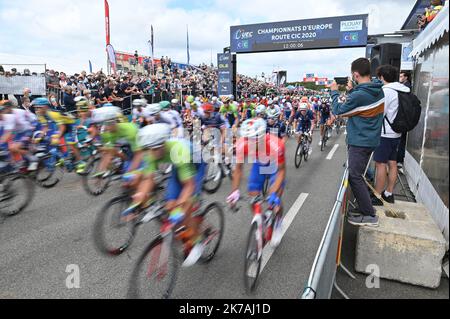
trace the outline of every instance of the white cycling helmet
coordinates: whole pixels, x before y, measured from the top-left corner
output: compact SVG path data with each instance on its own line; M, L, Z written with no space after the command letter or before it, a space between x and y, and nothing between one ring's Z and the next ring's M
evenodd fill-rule
M258 105L255 110L256 114L257 115L258 115L262 114L266 112L266 107L263 105Z
M266 121L260 118L255 118L257 119L250 119L243 122L240 129L240 135L241 137L252 138L260 138L266 135L266 128L267 126Z
M216 103L218 99L218 98L214 96L215 97L211 97L213 98L211 99L213 103Z
M88 99L84 96L78 96L74 98L74 102L76 103L82 101L87 101Z
M268 100L268 105L271 105L275 102L271 99Z
M133 100L133 103L132 103L134 107L146 107L147 103L147 100L143 99L137 99Z
M148 149L152 149L160 147L170 138L171 134L171 129L169 125L161 123L149 125L139 130L137 137L137 142L139 146Z
M268 109L266 113L268 118L270 119L274 119L279 117L280 115L280 111L278 111L278 110L274 108L275 109Z
M108 121L116 120L120 117L123 116L121 108L114 106L108 106L110 107L105 107L97 109L93 111L92 118L93 122L98 123Z
M148 116L152 116L160 113L161 109L161 108L158 102L153 104L148 104L144 111L148 113L150 115Z
M179 100L177 99L172 99L171 102L172 104L177 105L179 102Z
M308 110L308 104L306 103L300 103L299 108L300 111L304 111Z

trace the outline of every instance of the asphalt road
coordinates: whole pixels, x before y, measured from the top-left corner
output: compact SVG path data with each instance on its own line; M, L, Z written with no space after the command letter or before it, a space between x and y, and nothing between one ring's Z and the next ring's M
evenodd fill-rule
M29 208L20 214L0 222L0 298L125 298L130 274L136 260L142 250L158 231L156 223L147 224L140 228L134 243L126 253L114 258L105 257L97 252L93 243L93 225L96 215L104 203L120 192L118 185L114 185L103 195L95 198L87 195L81 187L79 177L69 173L58 186L49 190L39 189ZM325 151L321 152L318 144L318 131L314 134L313 151L308 162L303 162L298 170L294 165L295 140L291 138L287 144L288 173L286 190L283 199L285 212L290 212L290 223L279 246L269 258L262 272L257 290L251 295L245 294L243 282L244 251L251 218L250 210L245 206L236 214L226 211L224 239L215 258L211 263L181 269L172 298L197 298L201 299L218 298L299 298L307 281L311 267L337 193L346 157L345 134L338 136L334 133ZM80 288L68 289L66 285L68 265L78 265L80 272ZM206 202L217 201L223 203L230 190L230 181L224 180L221 189L212 196L205 196ZM335 144L339 144L332 158L327 157ZM245 182L240 192L245 194Z

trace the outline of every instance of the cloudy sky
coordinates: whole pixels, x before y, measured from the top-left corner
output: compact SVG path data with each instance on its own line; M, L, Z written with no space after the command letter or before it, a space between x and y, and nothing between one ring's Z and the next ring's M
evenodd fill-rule
M286 1L264 0L150 0L109 0L111 25L111 42L116 50L131 52L135 50L148 56L150 51L147 42L150 36L150 24L155 28L155 57L170 56L175 61L185 63L187 59L186 48L186 26L189 26L191 63L211 63L216 64L216 54L229 44L229 26L235 25L369 13L369 35L399 30L414 5L415 0L296 0ZM92 61L95 70L106 69L104 10L104 0L22 0L16 1L0 0L0 64L13 63L47 63L48 67L72 73L88 70L88 60ZM325 50L248 54L238 56L238 72L252 76L271 73L274 67L288 70L288 81L299 80L306 72L330 77L347 75L350 61L365 54L364 48L351 49Z

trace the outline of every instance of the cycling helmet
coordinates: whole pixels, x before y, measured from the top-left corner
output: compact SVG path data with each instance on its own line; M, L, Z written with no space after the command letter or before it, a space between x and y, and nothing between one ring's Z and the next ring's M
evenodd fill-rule
M3 101L0 101L0 111L1 111L7 107L13 107L13 103L11 101L7 100Z
M76 103L82 101L87 101L88 99L84 96L78 96L74 98L74 102Z
M229 98L231 97L225 96L222 98L223 103L229 103L231 99Z
M98 123L109 121L120 119L118 118L122 116L122 111L119 107L113 106L109 106L111 107L97 109L93 111L93 113L92 118L93 122Z
M275 102L271 99L269 99L267 103L269 105L271 105Z
M147 103L147 100L143 99L134 99L132 105L135 107L146 107Z
M159 113L161 110L159 103L154 103L156 104L148 104L146 108L144 110L144 116L153 116Z
M111 103L106 103L102 106L107 107L112 107L115 106Z
M274 119L279 117L280 113L277 109L268 109L266 113L268 118L270 119Z
M169 125L161 123L149 125L143 128L138 132L137 141L138 145L146 149L151 149L158 148L164 145L165 142L170 138L171 134L171 129Z
M216 99L218 98L214 96L215 97L212 97L211 101L213 102L211 103L216 103L218 99Z
M215 109L213 105L209 103L204 103L202 107L204 112L214 112Z
M161 111L165 111L169 110L170 106L171 106L170 102L167 101L163 101L159 103L160 109Z
M179 103L178 99L172 99L171 102L171 104L176 105Z
M240 129L240 133L241 137L252 138L260 138L266 135L266 128L267 126L266 121L260 118L256 118L258 119L250 119L243 122Z
M266 111L266 107L263 105L258 105L255 110L256 114L256 115L260 115L265 113Z
M308 110L308 106L307 103L300 103L299 108L300 111L304 111Z
M89 102L86 100L82 100L78 102L77 101L76 106L78 111L81 112L85 112L89 111Z
M33 100L32 105L35 107L40 107L49 106L51 105L48 99L44 97L39 97L41 98L35 98L37 99ZM6 101L7 103L10 101Z

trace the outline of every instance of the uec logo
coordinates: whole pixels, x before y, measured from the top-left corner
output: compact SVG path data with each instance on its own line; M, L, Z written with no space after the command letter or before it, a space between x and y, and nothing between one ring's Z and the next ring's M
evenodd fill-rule
M344 36L344 40L347 41L354 42L358 41L358 34L347 34Z
M236 31L235 38L237 40L244 39L248 39L253 37L253 32L245 32L245 30L241 29L240 29Z

